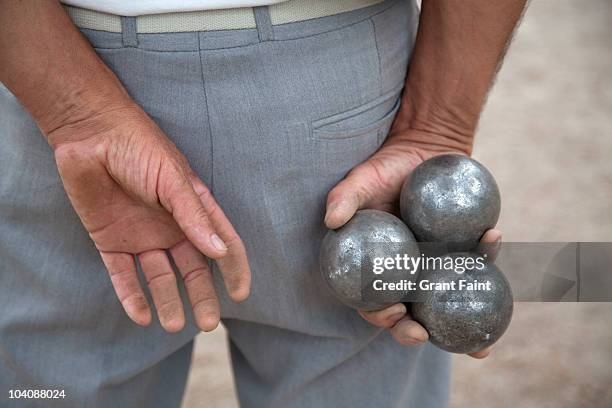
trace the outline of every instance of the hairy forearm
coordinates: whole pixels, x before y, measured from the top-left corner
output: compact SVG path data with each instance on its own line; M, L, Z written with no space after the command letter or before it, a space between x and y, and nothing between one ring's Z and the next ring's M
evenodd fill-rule
M415 144L426 144L440 150L459 150L470 154L473 136L488 92L512 35L525 7L525 0L423 0L419 31L402 101L402 106L395 123L394 132L399 139L410 129L410 143Z
M57 128L83 120L105 110L114 109L130 102L129 97L113 73L101 61L87 41L75 27L58 2L54 1L25 1L9 0L0 2L0 62L0 80L12 91L34 118L44 134L49 135ZM49 140L53 144L59 141Z

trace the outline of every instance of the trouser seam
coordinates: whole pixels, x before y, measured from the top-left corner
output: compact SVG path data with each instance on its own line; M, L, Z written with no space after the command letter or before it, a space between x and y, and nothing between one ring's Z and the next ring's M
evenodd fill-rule
M382 66L382 61L378 42L378 38L376 30L376 24L373 18L371 16L369 19L371 24L374 42L377 56L378 70L379 93L379 95L383 95L383 89Z
M215 190L214 187L214 142L211 123L210 118L210 113L204 72L204 68L203 55L201 48L201 42L200 35L198 35L198 42L200 66L201 75L202 87L204 98L204 104L206 111L206 119L210 141L210 161L211 159L210 168L211 173L210 176L210 183L209 188L213 195Z
M378 41L376 30L376 25L374 19L370 16L369 20L372 30L372 34L376 52L377 58L377 65L379 93L379 96L382 96L384 94L383 89L382 63ZM377 143L380 144L382 140L383 136L380 128L377 132Z

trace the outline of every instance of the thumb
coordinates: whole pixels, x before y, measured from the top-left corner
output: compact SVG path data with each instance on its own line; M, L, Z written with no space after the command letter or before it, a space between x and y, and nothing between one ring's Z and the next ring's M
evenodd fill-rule
M401 149L396 145L388 145L383 147L366 161L354 168L329 194L327 199L325 223L328 228L335 229L340 227L350 220L357 210L363 208L378 208L387 210L396 199L400 191L401 186L407 175L416 165L423 161L422 154L413 148L407 149Z
M161 184L168 187L158 189L159 199L164 208L171 213L174 219L186 236L199 251L210 258L219 259L227 255L228 248L218 234L212 223L211 216L216 208L210 207L205 207L201 195L205 193L210 194L208 190L200 192L200 196L195 190L193 181L184 174L192 171L182 171L173 169L164 175L168 182ZM200 189L205 189L204 184L198 180ZM215 202L212 199L208 201Z
M338 184L328 193L326 208L326 214L324 222L327 227L331 229L336 229L342 226L352 218L356 211L364 207L370 201L371 191L375 191L374 183L360 165L352 171Z

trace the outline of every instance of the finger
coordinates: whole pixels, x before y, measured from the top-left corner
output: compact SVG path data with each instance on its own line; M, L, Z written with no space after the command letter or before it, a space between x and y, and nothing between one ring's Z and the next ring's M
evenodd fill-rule
M169 250L182 276L189 300L192 307L197 326L202 330L206 332L214 330L218 326L220 319L220 308L218 299L215 291L212 274L207 261L204 257L188 240L184 240Z
M150 324L152 319L150 307L140 284L133 255L125 253L100 252L101 256L110 276L116 294L129 318L137 324L142 326L146 326Z
M358 311L361 316L368 322L373 325L382 328L391 328L401 319L406 315L407 311L406 307L403 303L398 303L381 310L373 311Z
M212 209L204 207L190 180L178 170L174 172L169 172L174 179L160 184L167 187L161 188L158 193L160 201L166 210L172 213L174 219L190 241L204 254L209 257L214 259L218 259L227 255L228 250L227 246L215 230L209 217Z
M501 241L502 236L502 232L500 230L496 229L488 229L483 236L480 241L481 243L492 244L496 243Z
M486 231L482 238L478 247L478 252L482 254L487 256L487 260L493 263L498 256L501 248L502 236L501 231L497 229L491 229Z
M161 325L167 332L175 332L179 331L184 327L185 321L184 313L178 289L175 275L165 251L160 249L157 249L144 252L138 255L139 261L145 277L154 302Z
M489 355L491 351L491 347L488 347L484 349L477 352L472 353L468 354L469 356L474 358L477 359L483 359L489 356Z
M417 345L428 340L428 333L419 323L411 319L410 316L406 316L390 329L390 332L397 342L404 345Z
M327 198L326 213L324 221L325 225L331 229L336 229L340 227L350 220L357 210L364 206L368 197L366 190L363 186L362 177L359 177L359 171L353 171L335 187L330 192Z
M228 219L209 191L200 179L193 175L192 180L193 186L203 206L207 209L209 218L214 228L228 247L227 255L222 258L215 260L221 272L227 291L233 301L240 302L246 299L249 295L251 282L251 274L245 247L241 239Z

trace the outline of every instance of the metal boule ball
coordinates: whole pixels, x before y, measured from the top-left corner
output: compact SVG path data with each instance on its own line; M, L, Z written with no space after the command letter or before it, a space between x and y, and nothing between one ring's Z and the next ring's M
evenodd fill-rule
M390 269L379 275L373 274L371 267L375 259L394 257L399 254L411 257L419 257L418 243L408 227L398 218L386 212L375 210L360 210L343 226L335 230L329 230L322 241L320 256L320 268L322 276L336 298L349 307L362 310L377 310L402 301L408 291L372 291L372 283L377 279L387 282L399 282L404 279L416 281L417 275L401 269Z
M493 344L503 335L511 320L513 309L513 298L510 285L503 273L492 263L487 263L481 255L476 253L454 253L441 258L447 265L454 265L455 270L437 266L431 270L422 270L419 280L419 301L411 304L411 316L426 328L431 342L438 347L449 352L466 354L475 352ZM469 265L464 260L470 258L476 260ZM462 263L464 267L458 268Z
M400 198L401 217L420 242L449 243L449 252L474 249L485 232L496 225L500 212L501 202L498 186L490 172L481 164L475 160L465 156L453 154L446 154L431 158L418 165L407 178L403 185Z

